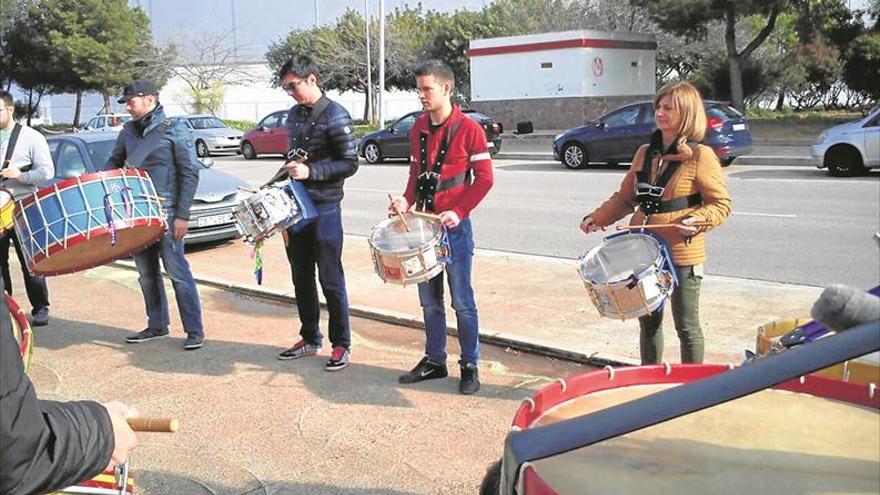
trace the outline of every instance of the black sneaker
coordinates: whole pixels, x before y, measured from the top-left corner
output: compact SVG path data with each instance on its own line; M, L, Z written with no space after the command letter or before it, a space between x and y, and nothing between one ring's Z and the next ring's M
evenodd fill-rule
M479 373L477 365L472 363L460 363L461 379L459 386L460 394L469 395L476 393L480 389Z
M432 362L426 355L409 373L399 376L398 383L407 384L416 383L425 380L444 378L448 376L448 371L445 364L439 364Z
M321 350L322 346L310 343L303 339L301 339L292 347L278 354L278 360L287 360L298 359L304 357L316 355Z
M49 311L48 307L40 307L42 308L37 308L32 311L31 326L44 326L48 325L49 321Z
M350 350L340 346L338 346L333 348L330 358L324 367L328 371L337 371L343 369L348 365L350 358Z
M166 338L170 335L167 328L156 329L154 328L147 328L132 336L126 338L126 343L141 343L156 339Z
M193 350L198 349L202 347L204 343L204 338L203 334L188 334L183 346L184 350Z

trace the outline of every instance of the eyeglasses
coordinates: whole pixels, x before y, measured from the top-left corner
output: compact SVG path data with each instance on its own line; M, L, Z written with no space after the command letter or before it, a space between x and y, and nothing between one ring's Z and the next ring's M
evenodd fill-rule
M306 80L302 80L298 81L294 81L283 84L281 87L284 91L291 92L289 91L294 91L297 87L299 85L306 82Z

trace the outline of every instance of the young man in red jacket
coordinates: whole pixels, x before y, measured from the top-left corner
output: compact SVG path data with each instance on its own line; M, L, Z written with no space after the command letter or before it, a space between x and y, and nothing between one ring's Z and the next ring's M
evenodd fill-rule
M439 60L429 60L416 68L417 88L424 112L416 121L410 133L411 155L409 177L404 196L392 199L389 212L406 211L412 208L437 213L446 229L451 253L451 263L446 265L445 270L456 315L461 355L460 361L461 377L459 389L462 394L474 394L480 387L478 370L479 350L478 316L471 280L474 244L470 213L486 195L493 184L493 171L484 131L476 122L466 116L451 101L455 84L453 72ZM446 343L447 329L443 296L443 272L427 282L419 284L419 294L426 327L425 357L410 372L399 377L399 382L406 384L448 376L446 361Z

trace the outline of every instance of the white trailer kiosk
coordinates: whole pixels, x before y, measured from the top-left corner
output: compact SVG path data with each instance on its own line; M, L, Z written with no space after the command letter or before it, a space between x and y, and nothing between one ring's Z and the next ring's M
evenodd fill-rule
M580 125L622 105L652 97L655 92L655 57L657 44L653 35L581 30L475 40L471 41L468 53L470 62L471 107L500 121L510 130L516 122L531 121L537 129L561 129Z

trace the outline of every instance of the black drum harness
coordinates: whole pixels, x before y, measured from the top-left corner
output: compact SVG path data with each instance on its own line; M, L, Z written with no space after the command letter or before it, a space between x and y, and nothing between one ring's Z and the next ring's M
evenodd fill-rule
M676 211L702 204L702 198L699 192L686 196L663 201L662 197L668 182L681 165L680 161L668 162L664 170L660 173L655 181L651 181L651 158L662 156L661 150L662 146L661 135L659 131L652 134L651 142L646 152L641 170L636 173L636 198L640 208L645 215L645 223L649 215ZM667 152L677 151L671 147Z
M435 157L434 167L429 170L427 160L427 139L430 131L421 131L420 136L420 174L417 179L416 188L416 210L434 212L434 198L436 193L449 189L465 182L470 173L469 169L465 173L440 181L441 172L449 146L459 127L460 122L456 122L447 129L445 137Z

